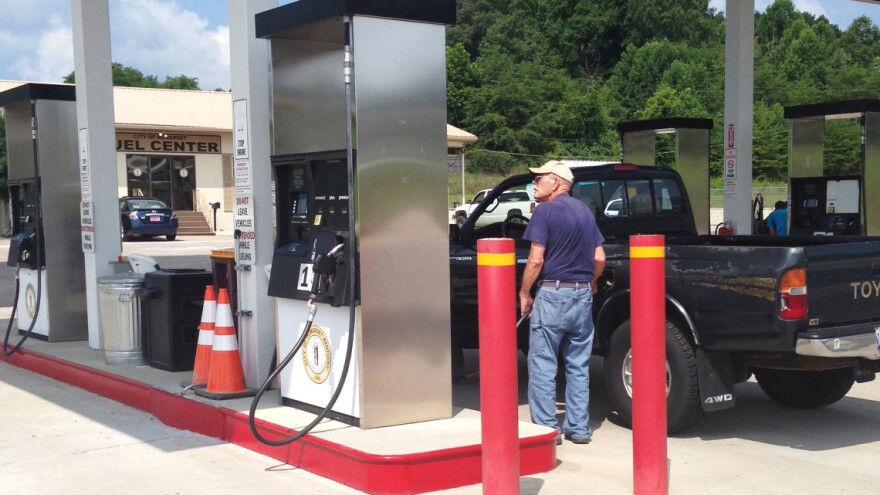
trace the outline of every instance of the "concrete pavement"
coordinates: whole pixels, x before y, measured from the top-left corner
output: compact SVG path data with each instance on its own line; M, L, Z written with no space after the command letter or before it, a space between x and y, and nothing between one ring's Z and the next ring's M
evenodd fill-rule
M90 393L0 362L0 492L29 495L46 493L131 494L274 493L350 494L360 492L237 446L161 424L155 417ZM808 411L788 410L770 401L753 380L736 386L738 405L732 409L706 416L693 428L668 440L670 494L829 494L871 494L877 492L876 467L880 461L880 381L855 385L846 398L826 408ZM594 358L591 367L591 423L595 431L593 443L584 447L566 442L557 449L558 466L550 472L522 477L520 485L523 495L592 494L632 494L632 432L618 424L603 384L602 358ZM456 408L480 409L477 355L469 352L465 355L469 376L454 381L453 402ZM526 370L521 358L519 418L529 420L524 391ZM483 492L479 484L434 493L476 495ZM154 243L131 243L141 252ZM42 344L30 341L25 348Z
M16 486L16 494L68 493L115 494L123 487L128 494L181 493L292 493L347 494L360 492L291 467L242 448L188 432L166 427L150 415L0 362L0 486ZM694 428L668 440L670 494L731 495L758 493L770 495L870 494L877 492L876 467L880 461L880 381L856 385L847 397L832 406L812 411L788 410L770 401L753 381L736 386L738 405L733 409L705 416ZM558 466L550 472L521 477L520 485L523 495L632 494L632 431L618 425L603 385L602 358L594 359L591 367L591 423L595 431L593 443L584 447L566 442L557 449ZM476 353L466 353L468 377L455 380L452 400L457 408L478 408L479 384ZM472 485L433 493L471 495L482 494L482 485ZM519 419L528 420L528 409L520 396ZM520 391L524 393L525 367L520 359Z
M167 427L150 415L91 393L21 369L0 361L0 493L24 495L67 494L113 495L120 494L241 494L245 493L278 494L302 493L317 494L354 494L360 492L237 446L190 432Z

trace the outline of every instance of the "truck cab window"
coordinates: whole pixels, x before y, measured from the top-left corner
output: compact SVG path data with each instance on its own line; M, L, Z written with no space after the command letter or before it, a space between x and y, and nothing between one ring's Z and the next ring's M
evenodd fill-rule
M627 182L627 190L631 215L636 216L646 216L653 215L653 202L651 190L651 180L632 180Z

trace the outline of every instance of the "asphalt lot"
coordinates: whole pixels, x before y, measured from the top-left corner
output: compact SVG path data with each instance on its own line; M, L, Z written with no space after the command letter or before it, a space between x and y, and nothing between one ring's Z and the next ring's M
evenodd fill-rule
M92 394L0 363L0 444L0 487L15 486L18 494L67 493L209 493L297 493L348 494L357 492L241 448L164 426L150 416ZM753 380L736 386L737 407L705 416L694 428L668 439L670 494L873 494L878 492L875 470L880 461L880 380L854 386L848 396L827 408L807 411L785 409L767 398ZM565 442L557 451L558 465L553 471L521 478L521 493L537 495L588 494L632 494L633 464L632 432L618 424L603 384L602 358L593 358L591 365L591 424L594 430L593 442L585 447ZM125 243L125 255L134 252L156 257L161 266L210 268L209 250L231 245L231 237ZM479 382L477 353L465 354L468 375L453 381L453 403L458 407L479 408ZM520 358L520 420L529 420L525 394L526 368ZM482 493L482 486L475 485L437 493L472 495ZM12 273L4 265L0 272L0 288L7 287ZM0 256L7 254L0 242Z

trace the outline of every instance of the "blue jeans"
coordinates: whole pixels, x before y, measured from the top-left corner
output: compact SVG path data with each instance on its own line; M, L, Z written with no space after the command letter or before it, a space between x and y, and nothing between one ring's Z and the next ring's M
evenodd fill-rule
M592 297L590 285L586 284L583 288L557 288L550 286L540 287L537 292L531 316L528 361L529 378L528 395L532 423L548 426L560 431L556 415L556 394L557 356L561 356L566 378L565 399L565 420L562 431L570 437L581 438L590 436L588 404L589 400L589 360L592 348L594 330L591 313Z

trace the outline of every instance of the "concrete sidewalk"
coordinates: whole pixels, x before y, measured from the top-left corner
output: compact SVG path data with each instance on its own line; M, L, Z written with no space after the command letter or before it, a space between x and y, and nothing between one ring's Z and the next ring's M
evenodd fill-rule
M146 413L91 393L21 369L0 361L0 395L3 405L0 411L0 492L19 495L66 494L114 495L125 493L130 495L183 494L303 493L318 494L355 494L360 492L240 447L197 434L168 427Z
M103 352L89 349L83 342L49 343L31 339L25 344L24 351L10 358L9 362L103 394L152 414L166 424L220 438L293 465L305 465L311 471L374 493L416 493L430 491L429 487L454 487L479 482L480 413L465 407L454 407L452 418L415 424L364 430L331 421L324 421L305 439L289 447L269 447L258 443L248 430L246 417L251 398L212 401L190 393L183 397L179 396L192 377L192 371L171 373L146 366L109 366L104 363ZM522 468L528 473L553 469L556 449L554 430L526 423L520 423ZM264 436L285 437L310 422L315 416L293 408L281 406L276 391L268 391L260 403L257 414ZM10 341L10 346L18 341L17 337Z
M120 486L128 493L319 493L346 494L359 492L233 445L161 425L156 418L81 390L0 363L0 443L0 479L24 488L14 493L120 493ZM670 494L729 495L756 493L771 495L847 493L868 494L877 493L876 467L880 461L880 381L855 385L848 396L827 408L805 411L786 409L770 401L753 381L737 385L737 407L706 416L693 428L668 440ZM591 424L595 431L593 443L584 447L566 442L557 449L558 464L553 471L520 477L522 495L554 495L585 494L622 495L632 493L633 459L631 431L618 425L603 384L602 358L594 358L591 367ZM475 352L466 354L468 377L454 381L453 402L457 408L479 408L479 382ZM479 495L483 490L479 484L437 492L444 494ZM136 367L126 372L147 374L158 371L148 367ZM520 419L528 420L528 408L521 399L519 409ZM519 367L521 390L526 378L522 359ZM25 348L38 348L49 344L28 341Z

